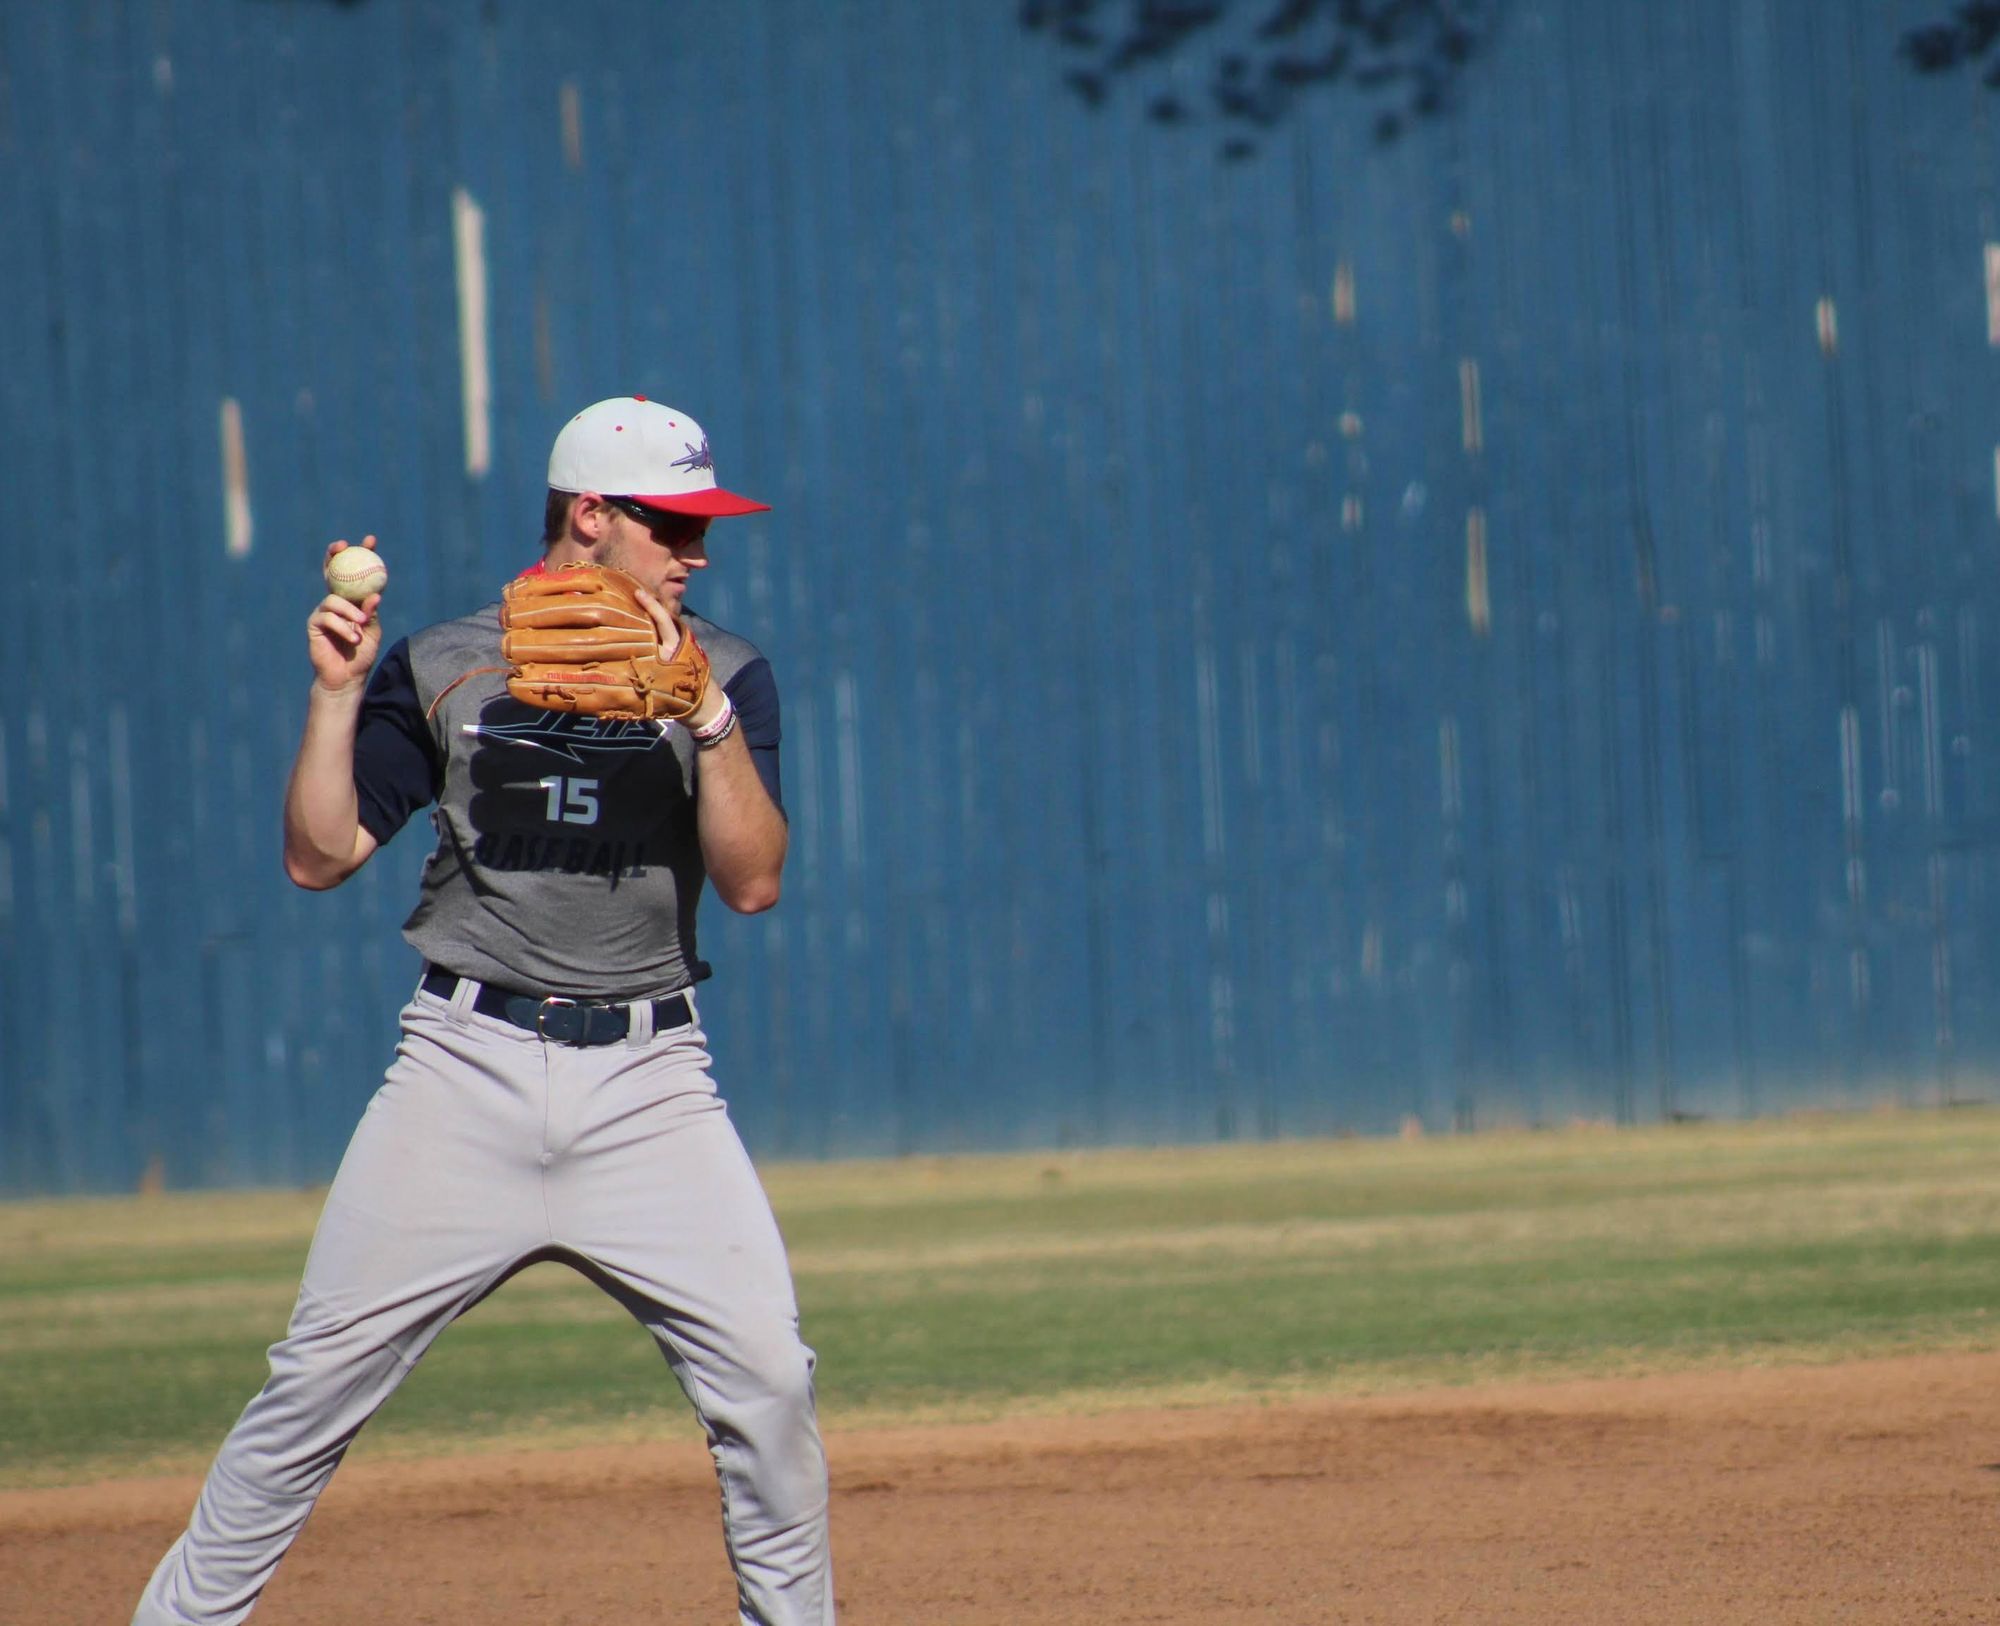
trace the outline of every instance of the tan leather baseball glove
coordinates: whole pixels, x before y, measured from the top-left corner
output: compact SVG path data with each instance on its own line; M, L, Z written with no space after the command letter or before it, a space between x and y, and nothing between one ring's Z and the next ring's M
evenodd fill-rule
M637 598L638 581L616 568L579 562L511 580L505 587L501 612L503 658L509 663L508 691L518 700L545 709L620 719L686 719L700 707L709 685L709 661L691 632L683 628L679 648L663 659L655 623Z

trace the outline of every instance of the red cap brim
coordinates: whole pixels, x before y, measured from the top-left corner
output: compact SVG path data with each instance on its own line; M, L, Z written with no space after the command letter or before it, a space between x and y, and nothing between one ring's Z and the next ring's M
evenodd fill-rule
M629 500L654 509L681 514L704 517L727 517L770 511L770 505L752 500L720 488L670 495L629 494Z

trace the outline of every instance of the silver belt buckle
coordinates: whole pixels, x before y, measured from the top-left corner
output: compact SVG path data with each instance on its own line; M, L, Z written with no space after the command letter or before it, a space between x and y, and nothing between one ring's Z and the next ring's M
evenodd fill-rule
M545 1041L551 1039L545 1025L551 1007L573 1011L579 1010L581 1004L579 1000L563 996L551 996L540 1001L537 1009L536 1028L538 1036ZM564 1043L573 1041L559 1037L553 1042Z

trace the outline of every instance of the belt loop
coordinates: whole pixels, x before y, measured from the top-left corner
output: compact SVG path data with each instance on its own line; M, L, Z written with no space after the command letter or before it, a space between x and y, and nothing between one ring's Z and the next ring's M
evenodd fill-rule
M654 1023L655 1005L651 999L632 1001L627 1007L629 1024L626 1042L629 1047L641 1047L651 1042L654 1035Z
M468 977L459 976L449 1002L450 1009L453 1019L462 1023L467 1022L473 1012L473 1005L481 989L481 983Z

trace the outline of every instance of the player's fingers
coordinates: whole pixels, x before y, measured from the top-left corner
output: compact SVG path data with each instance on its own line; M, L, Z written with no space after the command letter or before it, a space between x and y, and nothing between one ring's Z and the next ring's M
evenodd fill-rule
M662 653L670 657L680 644L682 631L670 612L650 590L640 585L636 591L637 600L654 622Z
M317 633L338 640L349 647L360 640L370 618L362 613L361 607L330 597L313 612L308 623L309 634Z
M366 621L368 614L363 605L356 604L336 594L328 593L320 602L313 612L314 616L331 615L349 620L358 625ZM379 602L381 594L373 594L370 602Z

